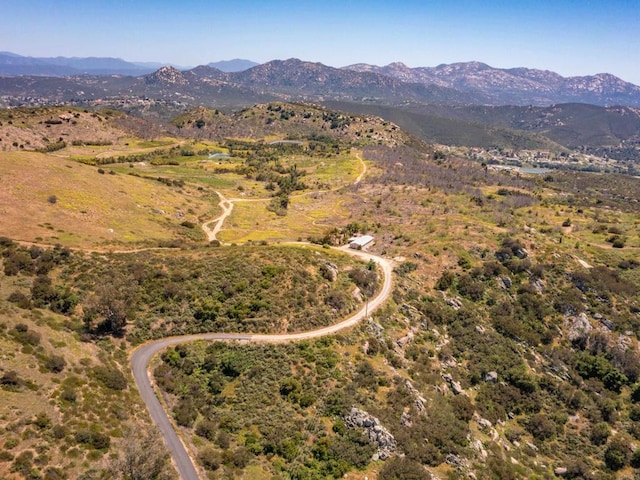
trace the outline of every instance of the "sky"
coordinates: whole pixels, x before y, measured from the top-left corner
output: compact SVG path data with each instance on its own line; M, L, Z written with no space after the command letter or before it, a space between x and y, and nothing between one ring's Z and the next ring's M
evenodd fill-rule
M607 72L640 86L640 0L333 0L224 0L2 0L0 19L0 50L27 56L95 56L118 57L130 61L165 62L185 66L194 66L215 61L242 58L261 63L276 59L298 58L337 67L358 63L384 65L398 61L414 67L478 60L498 68L526 67L554 71L564 76L590 75Z

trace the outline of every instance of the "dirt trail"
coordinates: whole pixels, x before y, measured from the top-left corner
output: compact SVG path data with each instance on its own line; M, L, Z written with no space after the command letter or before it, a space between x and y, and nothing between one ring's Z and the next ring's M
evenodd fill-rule
M202 224L202 228L206 235L209 242L217 240L217 235L221 230L224 223L227 218L232 212L235 202L259 202L270 201L272 197L260 198L235 198L227 199L222 193L215 191L220 199L219 205L222 210L221 215L212 220L206 222ZM359 184L362 180L367 171L367 167L359 152L355 152L354 155L358 159L362 166L362 170L354 182L354 185ZM336 187L330 190L308 192L297 195L291 197L292 199L315 194L339 190L341 187ZM209 225L214 224L212 228Z

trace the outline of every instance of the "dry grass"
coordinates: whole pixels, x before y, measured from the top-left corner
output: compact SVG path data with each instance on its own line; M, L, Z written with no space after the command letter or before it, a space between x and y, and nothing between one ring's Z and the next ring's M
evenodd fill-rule
M305 239L311 235L318 235L328 228L339 224L349 214L342 204L342 200L335 192L323 192L306 195L292 196L286 216L279 216L267 209L270 199L258 201L236 201L231 216L227 219L219 236L221 241L229 243L243 243L249 241L266 241L270 242L291 241Z
M0 117L0 151L38 150L61 140L71 147L73 141L96 142L107 142L116 143L127 136L126 132L112 124L111 119L123 116L119 112L86 112L80 109L72 108L54 107L37 109L14 109L1 112Z
M52 244L59 243L70 246L94 246L98 244L151 243L175 238L181 222L187 220L197 223L200 216L207 216L214 213L216 209L212 194L189 188L178 189L153 181L126 175L99 174L96 168L42 154L22 152L2 154L2 186L0 190L0 212L2 216L3 234L12 238Z

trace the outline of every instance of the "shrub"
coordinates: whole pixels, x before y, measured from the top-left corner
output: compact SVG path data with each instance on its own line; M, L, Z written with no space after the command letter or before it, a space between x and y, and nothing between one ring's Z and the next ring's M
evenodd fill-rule
M339 311L345 308L347 301L347 299L344 293L338 290L331 290L327 295L325 299L325 303L330 307Z
M590 438L591 442L595 445L604 445L611 433L611 429L609 425L605 422L600 422L593 426L591 430Z
M605 451L604 458L606 466L613 471L617 471L623 469L630 461L632 453L629 443L626 439L619 435L612 439Z
M557 431L556 424L552 420L548 419L546 414L539 413L530 417L529 421L527 423L526 427L529 432L536 439L540 441L545 441L555 436Z
M221 466L222 462L221 456L217 451L212 448L205 448L198 453L198 461L203 465L206 470L212 471L216 471Z
M0 385L7 387L15 387L20 386L22 382L17 372L11 370L4 373L2 377L0 377Z
M104 450L110 448L110 437L105 434L98 432L93 431L86 429L82 429L75 432L74 437L77 443L86 445L91 447L97 450Z
M416 270L418 267L417 263L408 261L402 263L397 267L394 270L395 273L401 276L403 276Z
M433 477L427 472L419 462L403 457L396 457L387 461L381 471L378 477L379 480L429 480Z
M38 414L33 422L33 424L37 426L40 429L47 429L51 427L52 425L51 420L47 414L43 412Z
M350 273L349 271L349 276L354 283L358 286L363 293L369 297L372 296L375 291L378 281L378 276L375 270L370 270L367 268L360 268L352 270Z
M11 333L16 340L20 343L24 345L28 345L35 346L39 345L41 337L39 333L32 330L29 330L27 326L23 324L17 324Z
M62 391L60 395L60 398L65 401L72 403L75 403L77 396L75 390L71 387L65 387Z
M31 301L27 296L20 292L17 291L10 294L7 300L12 303L16 304L20 308L25 309L29 309L31 306Z
M59 373L63 371L66 365L66 362L63 356L53 355L46 358L44 363L44 367L50 371L54 373Z
M199 436L207 439L208 440L213 441L217 432L218 425L214 422L210 420L201 420L196 426L195 433Z
M22 474L26 478L31 478L31 472L33 463L34 455L33 451L27 450L20 453L15 459L12 466L11 471Z
M178 425L187 427L191 427L196 419L198 414L198 412L193 403L192 399L190 397L185 399L181 399L174 409L174 417Z
M127 385L127 381L125 377L118 369L114 367L104 366L94 367L94 374L97 379L101 382L108 388L114 390L122 390L126 389Z
M618 248L620 249L625 247L625 243L624 239L619 237L620 238L616 238L612 243L612 247L614 248Z

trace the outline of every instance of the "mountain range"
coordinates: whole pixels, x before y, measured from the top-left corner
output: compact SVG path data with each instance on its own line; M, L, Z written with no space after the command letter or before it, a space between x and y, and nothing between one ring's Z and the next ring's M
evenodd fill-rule
M361 64L340 68L294 59L271 61L263 64L237 59L180 70L172 66L164 66L142 75L125 74L27 75L0 75L0 107L68 104L82 106L109 106L123 109L135 114L159 116L169 120L191 107L202 106L229 111L257 104L277 101L321 103L344 111L379 116L426 141L441 144L493 147L557 149L562 148L607 148L606 156L622 159L640 159L640 88L609 74L566 78L554 72L522 68L498 69L476 62L413 68L397 62L383 67ZM45 65L52 70L92 68L94 72L111 69L149 69L152 65L130 64L119 59L68 59L58 58ZM14 67L40 68L43 60L0 53L0 66L12 59Z
M170 66L182 70L188 70L189 67L157 62L129 62L119 58L105 57L32 57L19 55L11 52L0 52L0 75L66 76L83 75L126 75L137 76L151 73L164 66ZM207 64L224 72L235 72L250 68L259 64L250 60L238 59L215 62Z
M555 103L576 102L600 105L617 105L638 106L640 98L640 87L624 81L613 75L604 73L588 76L563 77L553 71L523 68L498 69L480 62L468 62L464 63L444 64L432 68L428 67L410 68L401 63L393 63L383 67L379 67L366 64L354 64L343 69L365 73L378 73L410 83L437 85L476 95L486 95L492 99L492 104L513 105L547 105Z
M152 63L134 63L115 58L69 58L65 57L45 58L26 57L7 52L0 52L0 76L41 76L68 77L68 83L80 86L95 83L95 79L77 78L85 76L128 76L136 78L100 81L111 94L119 94L117 85L136 85L144 75L164 75L158 69L171 68L175 70L163 83L180 85L189 91L177 92L199 100L216 101L216 92L209 92L212 82L217 89L223 82L227 89L251 90L254 97L266 94L286 97L291 100L343 100L395 105L411 103L428 104L530 105L545 106L560 103L575 102L606 106L617 105L640 107L640 87L607 73L576 77L564 77L552 71L523 68L500 69L478 62L457 63L432 67L410 68L400 62L381 67L364 63L338 68L296 59L275 60L262 64L240 59L210 63L193 69ZM141 83L158 86L158 82L149 82L143 79Z

